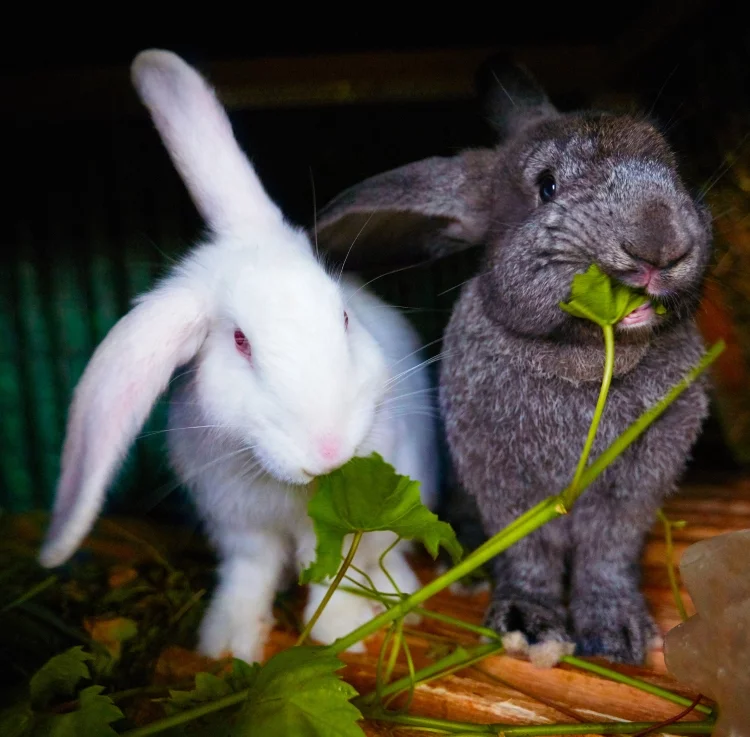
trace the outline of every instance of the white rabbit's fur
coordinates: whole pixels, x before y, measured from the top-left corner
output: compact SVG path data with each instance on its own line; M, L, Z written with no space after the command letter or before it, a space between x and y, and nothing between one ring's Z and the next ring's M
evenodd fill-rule
M213 239L197 248L115 325L93 356L75 392L71 406L52 523L40 559L45 566L61 565L74 552L100 512L105 492L128 449L176 369L185 365L170 404L169 456L176 473L191 491L221 560L217 589L201 628L200 650L215 657L227 652L250 661L259 659L272 616L272 601L286 574L295 575L314 558L315 536L306 511L310 478L338 467L354 456L377 451L402 473L420 481L424 503L433 507L437 485L437 440L430 386L420 355L418 336L406 320L351 278L335 279L321 266L304 231L287 224L237 144L225 112L204 80L178 57L166 51L142 52L133 63L133 81L194 201L212 231ZM373 616L372 604L347 592L336 592L311 635L327 644ZM354 562L383 590L393 590L378 564L380 554L394 539L393 533L370 533L364 537ZM385 561L399 589L410 593L420 585L398 546ZM305 612L307 622L327 587L313 584ZM248 337L252 355L239 351L235 343L236 329Z

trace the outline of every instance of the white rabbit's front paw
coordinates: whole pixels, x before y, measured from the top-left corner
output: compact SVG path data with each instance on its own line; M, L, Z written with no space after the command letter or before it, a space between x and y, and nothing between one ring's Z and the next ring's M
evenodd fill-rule
M345 591L336 591L331 598L320 617L313 627L310 633L311 638L322 644L327 645L348 634L370 620L375 616L375 611L371 601ZM325 594L328 587L323 585L311 584L308 600L304 613L304 623L309 622ZM366 648L361 641L348 648L347 652L365 652Z
M198 648L201 653L211 658L221 658L231 654L234 657L251 663L262 660L264 646L274 622L272 611L267 605L259 606L257 600L237 597L223 597L212 602L200 626Z

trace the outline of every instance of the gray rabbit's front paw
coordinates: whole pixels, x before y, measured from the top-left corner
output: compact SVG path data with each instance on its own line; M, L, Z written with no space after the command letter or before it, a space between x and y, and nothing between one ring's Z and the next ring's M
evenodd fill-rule
M492 602L485 618L485 625L501 634L516 632L522 633L530 645L547 641L566 642L572 641L566 629L566 613L561 605L544 603L538 600L533 600L518 592L495 592Z
M613 661L634 664L643 664L651 642L659 636L659 631L648 611L642 595L637 590L607 594L601 593L595 597L586 597L572 600L571 613L577 646L576 654L587 656L603 656Z

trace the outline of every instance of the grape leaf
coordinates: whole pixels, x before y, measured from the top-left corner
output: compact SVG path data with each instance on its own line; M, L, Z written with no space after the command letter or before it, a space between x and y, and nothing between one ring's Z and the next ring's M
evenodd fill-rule
M116 737L117 733L108 725L123 718L123 714L108 696L101 696L102 686L90 686L79 693L80 704L78 710L62 715L56 716L49 720L48 728L43 733L51 737Z
M232 692L237 692L250 687L256 678L257 672L260 667L258 663L249 664L242 660L236 658L232 660L232 671L225 676L226 682L230 685Z
M79 680L90 678L90 673L86 661L94 660L91 655L83 651L82 646L76 646L52 658L35 673L30 682L31 702L36 709L42 709L48 705L52 699L58 696L71 697L74 693Z
M4 737L25 737L30 734L34 723L35 717L28 702L25 702L8 708L0 712L0 734Z
M312 518L317 539L316 559L300 576L300 583L319 582L335 575L342 561L342 544L346 535L359 531L390 530L407 539L419 539L435 559L440 545L446 548L456 562L461 558L462 550L453 530L449 524L440 520L422 504L419 493L419 482L398 474L379 454L374 453L368 458L355 457L339 469L317 479L317 488L308 504L308 515Z
M277 653L262 667L255 670L255 680L236 722L236 735L262 735L268 737L363 737L363 733L357 723L363 716L349 700L358 695L354 688L335 674L345 665L336 656L329 653L323 646L299 646Z
M137 635L137 626L135 621L129 618L121 617L110 617L102 618L93 617L84 619L84 626L91 638L103 646L114 661L120 660L122 650L122 643L133 638Z
M222 678L206 672L197 673L195 677L195 689L187 691L170 690L170 699L160 699L167 714L170 715L183 710L193 708L207 702L214 701L234 693L247 689L255 680L260 669L260 664L249 665L238 659L234 659L231 673Z
M570 301L559 303L562 309L573 316L589 320L603 327L616 324L636 309L649 301L648 297L627 286L614 281L600 270L595 263L583 274L576 274L573 278ZM661 314L666 310L660 305L657 310L661 307Z

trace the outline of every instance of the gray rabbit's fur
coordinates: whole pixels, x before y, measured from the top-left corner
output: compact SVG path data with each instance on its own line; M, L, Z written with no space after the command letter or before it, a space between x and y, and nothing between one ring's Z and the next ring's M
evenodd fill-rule
M373 178L345 192L324 209L318 225L320 241L338 251L374 212L373 227L367 226L354 249L368 252L365 260L390 259L398 247L405 259L421 253L435 258L459 247L485 246L482 269L461 291L444 337L440 401L450 453L460 485L476 502L486 534L491 536L546 496L562 490L572 479L598 396L605 357L600 328L564 313L558 304L569 297L572 278L594 263L614 278L633 285L650 273L652 295L669 309L664 317L653 314L643 326L617 327L615 376L592 453L593 459L647 408L659 400L701 357L704 347L693 319L710 253L710 216L688 193L678 174L673 154L661 134L646 119L595 112L559 113L525 69L496 66L486 108L502 142L494 149L466 152L454 158L420 161ZM520 630L531 642L576 642L579 653L641 663L656 629L639 588L639 563L645 538L665 497L674 490L709 407L704 380L692 384L655 424L590 486L569 515L553 521L509 549L494 561L495 588L486 624L503 633ZM546 172L554 176L557 188L551 200L542 201L539 182Z

